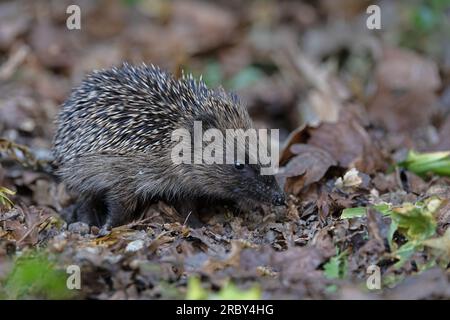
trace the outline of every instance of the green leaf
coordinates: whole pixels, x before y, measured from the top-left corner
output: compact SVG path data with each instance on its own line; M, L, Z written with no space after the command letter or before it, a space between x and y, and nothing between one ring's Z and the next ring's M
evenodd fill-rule
M427 246L435 249L443 253L450 262L450 228L447 228L444 235L441 237L436 238L428 239L423 242L425 246Z
M423 245L427 239L434 235L436 231L436 224L435 215L441 205L442 200L437 197L431 197L422 202L418 202L414 204L408 203L404 203L401 207L393 208L390 212L390 216L392 220L388 233L387 238L391 251L395 257L400 260L393 266L396 268L400 268L416 251L423 250ZM396 245L393 239L393 234L397 231L406 237L408 241L396 250Z
M365 216L367 213L367 207L357 207L353 208L347 208L343 210L340 218L343 219L347 219L361 217ZM391 208L390 204L384 203L371 207L373 208L384 215L389 215L391 212Z
M343 279L346 277L347 273L347 267L348 263L347 262L346 255L347 251L343 251L342 253L338 254L330 259L324 266L324 272L325 276L329 279Z
M396 221L392 220L387 234L387 238L390 249L390 250L392 253L395 249L396 245L393 241L393 237L398 228L398 224Z
M406 203L401 207L392 209L391 217L398 225L398 230L410 240L424 240L434 235L436 228L436 223L434 215L441 203L440 199L434 197L428 199L423 203L418 202L417 204Z
M391 214L391 205L387 203L383 203L381 204L380 204L373 206L374 209L379 212L383 214L383 215L387 215Z
M426 153L418 153L412 150L408 154L406 160L397 164L400 166L419 175L423 175L429 172L439 175L450 176L450 151L446 151Z
M336 293L338 289L337 285L333 284L332 285L328 285L325 289L326 292L329 293Z
M366 215L367 211L366 207L357 207L355 208L347 208L343 210L341 215L341 219L348 219L357 217L361 217Z
M254 286L247 290L242 290L237 287L231 282L227 282L217 293L207 290L202 287L200 279L197 277L190 277L188 280L186 299L191 300L207 300L205 299L214 300L254 300L261 299L261 291L258 286Z
M340 261L334 257L332 258L331 258L329 262L327 262L324 266L324 272L326 277L330 279L335 279L339 278L339 271Z
M124 4L125 5L130 7L133 6L137 5L138 3L142 1L143 0L122 0L122 1Z
M394 268L398 268L402 267L405 262L414 254L420 245L418 242L414 241L409 241L403 245L396 251L394 253L395 257L400 260L394 264Z
M200 279L197 277L191 277L188 279L187 290L186 299L189 300L202 300L207 299L208 295L208 294L204 288L202 287Z
M422 6L418 7L413 14L412 20L414 24L414 27L420 31L422 31L426 32L430 31L437 25L438 21L437 21L439 17L433 11L430 7L426 6Z
M413 163L409 165L408 170L409 170L420 175L424 174L428 172L431 172L439 175L448 176L450 175L450 159L440 159L442 160L438 160L431 162L417 163Z
M38 298L55 299L67 299L72 297L75 292L68 289L66 285L67 275L63 270L58 269L50 259L47 254L41 253L35 253L22 256L17 259L12 270L8 275L5 281L4 288L8 299Z
M401 273L402 274L396 274L393 273L389 274L383 275L382 280L382 286L385 287L389 288L393 288L405 279L405 274Z
M221 65L216 61L210 61L206 66L202 77L203 81L210 87L217 87L222 84L223 84L224 80L224 77Z
M442 203L441 199L437 197L431 197L422 202L413 203L404 203L401 207L393 208L389 203L383 203L371 207L377 211L391 218L391 223L387 235L387 240L392 254L399 260L394 266L399 268L418 250L423 250L423 241L431 237L435 234L437 225L435 215ZM341 277L342 267L339 256L331 258L324 267L325 275L333 279ZM341 219L346 219L365 216L368 208L362 207L344 209L341 215ZM412 154L412 159L429 160L430 156L434 160L443 156L447 156L447 153L441 153L426 156L418 154ZM399 232L409 240L399 248L393 239L395 232ZM433 240L431 243L437 245Z
M260 79L264 76L264 74L260 69L253 66L248 66L235 75L230 81L230 88L234 90L238 90L247 87Z
M15 192L5 187L0 187L0 206L4 206L6 209L10 209L14 205L12 201L9 199L8 195L14 195L15 193Z
M261 299L261 291L259 287L255 286L247 290L241 290L229 281L219 292L215 297L216 298L222 300L256 300Z

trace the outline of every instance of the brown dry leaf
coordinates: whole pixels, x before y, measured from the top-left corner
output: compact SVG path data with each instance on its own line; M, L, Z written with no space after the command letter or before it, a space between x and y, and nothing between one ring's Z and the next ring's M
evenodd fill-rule
M70 70L76 59L77 50L74 38L62 28L59 28L49 23L41 23L34 26L31 36L31 43L33 51L44 66L51 68L55 68L67 70Z
M25 11L21 3L15 2L4 2L0 4L0 49L5 50L9 49L12 45L16 38L26 32L29 27L31 20L26 9Z
M333 17L338 17L343 18L347 20L360 13L365 11L368 6L369 6L371 2L367 0L342 0L338 1L330 0L320 0L319 4L322 10L324 10L327 14Z
M170 29L169 37L174 36L178 39L182 46L189 54L193 54L202 52L216 48L229 42L232 38L233 33L237 25L236 18L224 8L209 2L207 3L193 0L187 1L174 1L170 17L169 31Z
M303 2L280 2L276 4L280 8L281 14L281 19L291 19L299 25L304 26L309 26L317 22L318 17L318 13L316 12L316 8L311 4Z
M326 260L326 258L321 251L314 247L295 247L283 252L276 252L273 257L272 265L279 273L280 277L285 281L293 283L300 281L300 282L319 281L323 277L322 272L316 269Z
M124 226L122 227L113 228L110 233L104 236L100 237L97 238L91 241L90 241L88 245L92 245L106 247L110 247L117 243L119 241L123 239L127 236L132 234L136 231L126 228L126 226Z
M417 54L403 49L393 48L385 48L376 69L377 91L368 106L369 115L374 123L381 125L391 132L408 132L409 134L418 128L430 124L432 115L436 111L437 100L435 92L441 85L441 81L437 66L433 61L420 56Z
M327 151L333 158L337 160L339 166L346 168L354 167L359 171L369 174L381 169L384 170L387 164L378 146L362 125L359 119L354 113L347 110L343 110L340 115L338 123L323 123L316 128L307 128L310 137L307 143Z
M22 95L17 94L14 98L6 100L2 105L0 109L0 123L3 127L11 129L19 130L27 132L33 132L36 128L36 122L35 118L36 114L36 103L31 99Z
M373 238L371 238L368 240L361 240L360 237L354 236L352 238L352 242L357 244L359 248L352 253L349 257L349 269L353 272L357 270L361 270L365 269L368 265L378 265L379 262L382 256L386 253L386 249L383 242Z
M338 79L334 75L331 69L318 64L314 61L298 50L291 48L288 52L299 75L307 81L313 88L308 92L308 96L306 100L301 102L299 107L303 122L311 126L316 126L323 122L329 122L333 123L338 121L339 115L350 95L348 88Z
M31 245L36 245L38 241L39 232L43 230L46 222L50 219L51 215L32 206L30 207L15 207L15 215L12 211L7 218L2 221L2 228L4 232L3 236L10 240L14 240L22 246Z
M163 214L165 218L169 218L170 219L169 221L177 222L182 223L185 221L185 218L183 217L171 206L162 201L159 201L157 205L158 211L162 213Z
M212 274L218 270L221 270L227 267L238 267L240 263L240 258L241 252L246 246L244 242L238 241L231 241L231 249L229 254L223 259L211 258L207 260L202 269L206 274Z
M46 105L42 107L44 116L51 117L56 113L57 107L60 104L64 102L70 92L73 83L63 76L52 73L38 65L36 65L34 69L30 69L28 76L33 83L33 88L37 94L42 97L43 101L45 101ZM95 69L93 67L89 70ZM79 64L77 67L81 67Z
M176 223L183 224L186 218L181 216L174 208L168 205L162 201L158 201L160 202L150 205L142 215L142 219L146 221L150 221L153 223L161 223L159 224L168 223Z
M57 201L54 197L54 193L53 189L55 188L55 184L46 179L37 179L33 185L29 185L33 192L33 199L37 205L42 206L54 206Z
M119 58L124 58L139 62L144 61L149 61L168 70L175 71L179 68L179 64L184 62L188 56L184 47L183 41L178 38L173 32L169 32L168 26L162 26L158 24L138 23L140 24L130 25L124 30L125 37L120 39L118 50L114 50L112 54L114 59ZM103 58L102 64L111 60L109 56L107 59ZM113 44L111 48L116 47Z
M396 173L394 172L395 173L386 174L382 173L378 173L372 178L372 182L375 187L375 189L381 193L390 192L395 190L398 189L398 182L396 179Z
M423 272L419 274L406 279L393 289L388 291L385 296L386 299L404 299L408 300L410 299L414 300L421 299L442 299L446 300L450 299L450 285L447 273L443 269L435 268Z
M332 203L330 201L330 197L328 193L323 191L324 187L319 187L319 197L317 200L318 217L320 222L324 222L329 215L330 213L330 208Z
M337 121L339 116L339 112L342 108L341 103L337 100L335 96L331 96L330 94L316 90L311 90L309 94L306 102L300 105L300 108L302 116L302 120L312 126L316 126L322 122L329 122L333 123Z
M168 235L172 232L170 231L165 231L167 232L163 232L156 237L150 244L148 247L148 251L149 253L153 253L157 251L162 245L173 242L175 238Z
M425 246L427 246L435 249L446 255L447 261L450 260L450 229L447 229L442 237L434 238L425 240L424 242Z
M324 228L320 230L315 235L312 241L312 243L323 256L327 258L335 255L336 253L336 249L333 240L329 234L329 230L326 228Z
M355 167L359 171L370 174L380 170L384 170L387 164L377 142L371 137L364 127L361 120L361 116L358 109L353 108L350 110L345 109L341 111L338 121L335 123L323 123L316 127L303 126L292 132L288 138L286 143L281 152L280 160L280 164L284 165L295 155L291 149L292 145L301 143L316 147L325 151L336 161L339 166L346 168Z
M239 270L249 273L253 272L258 274L258 268L263 267L267 268L270 265L272 257L275 251L271 246L263 246L256 250L246 249L242 250L240 256Z
M447 199L443 200L443 203L439 209L439 213L437 218L438 228L438 233L440 234L444 234L445 230L449 229L450 225L450 199Z
M377 66L376 73L377 80L379 85L391 90L397 90L420 89L426 91L436 91L441 85L441 81L436 64L431 60L423 57L411 51L405 49L393 48L385 48L382 56Z
M410 133L419 128L430 124L433 113L436 109L436 97L434 92L424 89L418 88L413 90L399 91L395 90L391 91L383 87L379 87L374 97L368 106L369 115L373 123L380 125L392 132L403 132Z
M203 230L199 229L192 229L190 232L189 239L195 247L200 249L202 251L207 252L210 250L213 252L221 252L216 250L217 245L216 245L212 242L210 238L205 235Z
M402 178L399 177L398 180L403 180L398 184L402 184L405 191L410 192L416 194L424 194L427 190L429 187L429 183L428 183L423 179L412 172L408 171L407 171L402 174Z
M32 206L30 207L23 207L23 211L25 218L25 222L27 227L27 231L22 237L17 241L22 244L30 244L34 245L38 242L38 238L40 227L44 222L50 218L50 215L42 210Z
M125 60L123 48L115 43L107 43L100 43L94 46L92 46L87 50L83 52L83 58L77 65L77 69L73 71L75 71L75 77L82 78L87 72L91 72L91 70L108 68L115 65L120 65ZM146 38L147 42L149 40Z
M295 144L290 147L290 149L295 155L282 169L282 176L286 178L285 191L290 193L297 194L305 187L320 180L331 166L338 164L328 152L320 148L314 146L303 144Z
M102 38L109 39L114 36L119 34L124 28L126 24L126 10L125 10L122 2L100 0L97 5L90 5L86 3L83 7L83 16L85 16L87 21L82 24L86 27L86 32L95 38Z
M379 242L381 246L388 237L389 228L392 220L388 217L383 216L377 213L373 209L369 209L367 213L367 230L370 237L371 238Z
M296 100L295 91L281 76L271 76L269 77L263 77L246 87L238 91L239 95L246 103L250 114L253 120L259 121L263 120L269 123L276 116L280 116L291 113ZM294 124L297 125L297 121L292 119Z
M29 53L29 47L25 45L21 45L16 49L12 52L7 61L4 62L0 67L0 80L3 81L7 80L7 79L11 78L19 67L26 59Z
M3 237L6 237L6 239L18 241L20 239L26 234L27 230L25 225L20 222L16 220L8 220L1 223L3 224L2 228L4 232Z
M288 161L290 159L295 155L291 150L291 146L295 144L305 144L307 141L309 137L308 131L306 125L302 125L290 133L280 153L280 158L279 162L281 166L285 165Z
M439 134L439 141L437 145L433 146L432 150L438 151L441 150L450 150L450 114L446 116L446 120L442 126L440 127Z

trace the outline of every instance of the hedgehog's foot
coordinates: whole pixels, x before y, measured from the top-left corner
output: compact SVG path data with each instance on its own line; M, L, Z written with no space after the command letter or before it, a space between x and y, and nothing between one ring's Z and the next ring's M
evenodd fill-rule
M106 219L101 229L107 231L114 227L122 225L128 223L130 218L129 211L123 204L121 201L115 199L105 198L106 212Z
M184 220L184 224L189 226L193 228L199 228L205 225L199 218L199 205L198 201L190 199L191 200L181 200L173 202L173 206L180 215Z
M92 197L80 197L76 203L64 208L61 214L63 218L68 224L76 222L82 222L91 225L102 226L104 218L102 218L101 210L99 204L100 202L96 199Z

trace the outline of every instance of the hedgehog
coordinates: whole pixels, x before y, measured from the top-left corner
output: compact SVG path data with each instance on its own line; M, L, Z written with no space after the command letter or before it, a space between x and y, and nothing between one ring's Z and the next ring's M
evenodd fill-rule
M205 128L215 128L222 132L228 129L245 129L254 128L246 108L239 100L235 94L227 93L223 88L209 89L202 80L195 80L193 76L184 74L178 79L156 66L139 65L135 66L125 63L119 67L94 71L87 76L63 104L56 119L56 132L53 142L53 152L58 175L70 192L77 195L80 204L72 219L101 227L105 230L127 223L139 216L149 204L161 200L191 209L193 204L205 206L210 203L230 202L238 208L245 209L261 204L284 205L285 199L284 194L273 175L261 175L261 163L248 164L242 161L229 164L174 163L171 152L176 142L172 137L173 130L182 128L191 132L195 121L200 121Z

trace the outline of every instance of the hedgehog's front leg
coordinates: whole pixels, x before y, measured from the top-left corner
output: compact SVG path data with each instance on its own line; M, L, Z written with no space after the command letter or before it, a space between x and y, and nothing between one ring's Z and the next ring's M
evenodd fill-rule
M125 205L124 206L123 202L117 199L108 197L105 199L106 213L106 218L105 222L101 228L99 234L101 235L105 235L109 234L111 229L114 227L122 225L128 222L129 215Z

